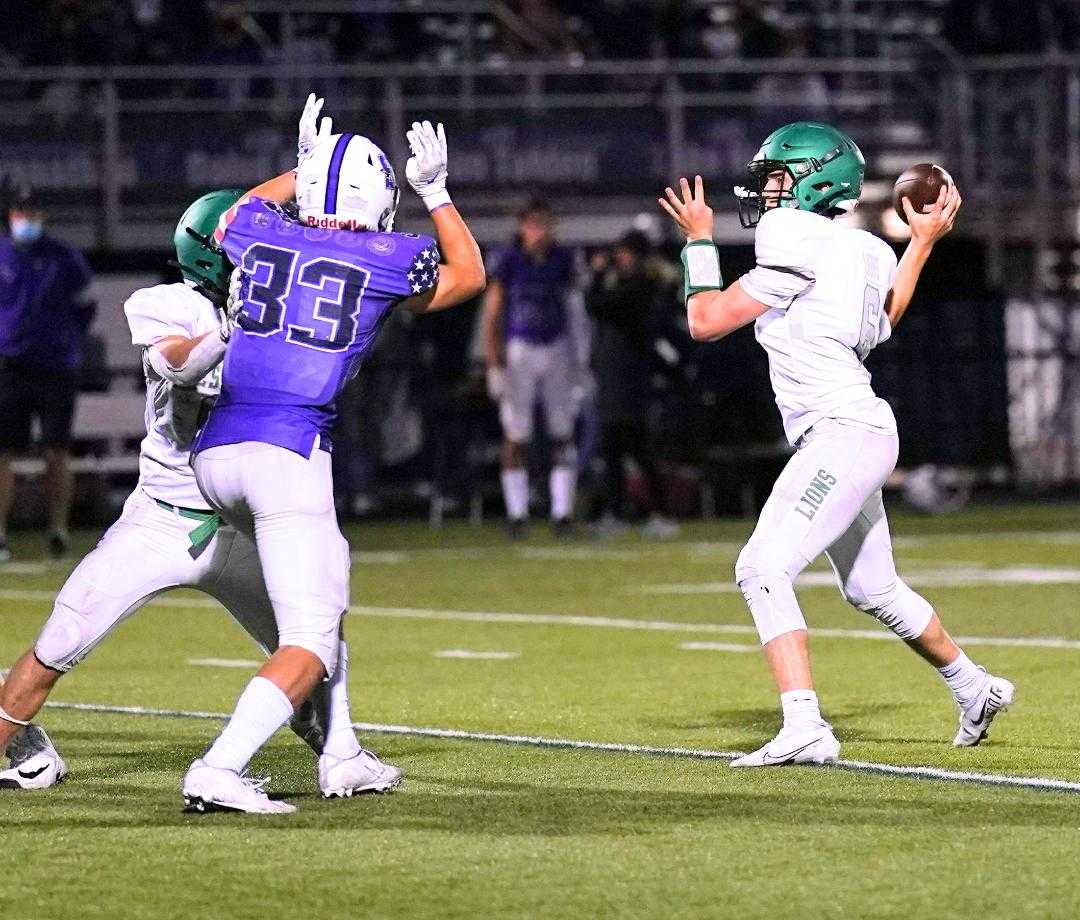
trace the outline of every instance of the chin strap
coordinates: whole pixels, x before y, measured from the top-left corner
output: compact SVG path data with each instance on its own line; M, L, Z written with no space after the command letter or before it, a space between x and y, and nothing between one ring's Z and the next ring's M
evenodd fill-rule
M23 727L30 725L29 721L19 719L12 716L1 707L0 708L0 719Z

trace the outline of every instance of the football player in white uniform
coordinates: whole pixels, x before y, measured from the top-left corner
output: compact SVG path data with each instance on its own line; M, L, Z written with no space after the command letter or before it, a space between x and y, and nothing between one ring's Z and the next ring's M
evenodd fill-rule
M951 230L962 200L954 185L944 190L927 213L918 213L904 200L912 237L900 262L883 241L838 219L855 207L862 189L865 162L856 144L839 130L820 123L800 122L782 127L768 137L749 166L751 187L736 189L743 226L756 227L756 267L724 290L713 236L713 218L698 175L693 190L683 178L679 194L668 188L660 203L688 239L683 255L688 322L695 340L716 340L755 320L756 338L768 353L771 379L787 437L797 451L779 476L752 535L737 560L735 578L747 601L781 697L783 728L765 747L732 762L738 767L834 762L840 745L821 713L811 676L806 625L792 588L795 577L824 551L833 566L841 593L852 605L878 619L939 671L961 710L955 746L978 745L994 717L1014 700L1014 685L977 667L949 636L931 605L897 577L881 490L897 460L897 427L890 406L874 394L863 360L874 347L888 338L906 311L921 272L935 243Z
M12 766L0 774L0 788L42 788L58 782L67 773L64 763L39 727L29 724L58 680L124 620L154 596L173 587L196 587L220 601L267 655L278 647L278 632L255 545L247 535L220 521L199 491L189 460L190 442L220 388L222 359L232 324L226 309L231 266L210 238L221 215L239 199L243 189L210 192L193 203L179 221L174 241L185 283L163 284L134 292L124 306L134 345L142 347L147 389L146 436L141 445L140 478L119 519L68 578L34 647L16 663L0 691L0 748L7 744ZM391 789L400 781L401 773L361 747L352 728L347 693L347 651L340 640L340 664L333 678L321 684L291 720L291 727L318 755L318 782L325 797ZM239 810L265 810L265 797L253 781L246 781L243 795L221 806Z

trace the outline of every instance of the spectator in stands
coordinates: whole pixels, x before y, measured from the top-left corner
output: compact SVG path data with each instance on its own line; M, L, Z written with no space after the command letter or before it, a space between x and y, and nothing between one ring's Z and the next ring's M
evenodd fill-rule
M95 308L81 296L92 275L82 255L75 248L42 232L45 218L42 206L29 189L21 189L10 202L8 235L0 237L0 419L4 420L0 428L0 561L10 558L5 534L13 495L12 455L29 450L32 418L39 421L46 464L44 484L48 501L50 553L60 557L67 549L71 483L69 445L84 338Z
M582 371L571 333L568 302L575 285L574 255L556 242L554 216L546 203L533 199L520 214L516 240L492 262L484 301L483 336L489 395L500 404L500 420L504 431L502 483L511 539L524 537L529 505L527 449L532 437L536 402L543 402L547 434L552 444L552 466L550 474L551 516L556 534L565 535L571 531L577 475L577 459L573 436Z
M645 234L631 230L621 238L611 253L599 252L591 260L592 278L586 297L586 306L595 323L592 360L597 386L597 404L600 428L600 455L604 462L606 478L600 525L603 532L613 533L624 527L629 509L624 462L630 458L640 472L645 491L646 535L663 538L675 535L679 527L661 515L665 494L652 452L648 419L652 370L655 362L654 343L662 326L663 303L670 297L670 283L651 256L651 247Z

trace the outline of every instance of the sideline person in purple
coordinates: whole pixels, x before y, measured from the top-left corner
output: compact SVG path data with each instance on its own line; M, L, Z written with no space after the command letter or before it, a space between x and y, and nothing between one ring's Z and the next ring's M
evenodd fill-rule
M489 396L498 403L504 438L501 477L511 539L523 538L528 515L529 489L526 455L533 432L533 419L537 401L543 403L547 435L552 443L552 466L549 480L552 524L558 536L571 532L577 471L576 452L572 438L577 411L575 388L580 382L582 370L571 339L567 300L575 285L575 264L572 252L556 243L554 215L543 201L534 200L520 213L517 239L495 258L484 303L483 334Z
M44 483L48 504L50 554L60 557L67 550L71 486L69 446L84 341L95 307L81 296L92 275L84 258L76 249L44 232L45 213L38 198L29 188L16 191L8 206L8 235L0 235L0 451L0 562L11 558L5 535L14 491L11 457L30 450L32 419L38 419L46 465Z

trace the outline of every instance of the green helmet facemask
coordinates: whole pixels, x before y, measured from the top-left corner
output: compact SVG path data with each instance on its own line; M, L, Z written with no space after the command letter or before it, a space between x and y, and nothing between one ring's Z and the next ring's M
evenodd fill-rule
M214 299L223 299L228 296L229 282L233 267L222 250L212 238L221 216L245 193L246 189L230 188L210 192L195 200L185 211L178 222L173 239L176 255L175 265L179 267L184 277Z
M795 122L779 128L768 137L747 167L751 179L746 187L736 187L734 191L739 203L740 221L745 228L755 227L766 210L775 207L791 207L831 217L851 211L856 205L862 190L865 167L863 155L852 139L832 126L815 122ZM770 176L785 172L791 179L790 188L764 193Z

